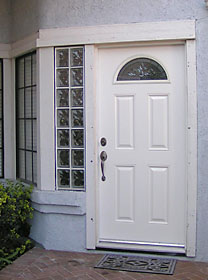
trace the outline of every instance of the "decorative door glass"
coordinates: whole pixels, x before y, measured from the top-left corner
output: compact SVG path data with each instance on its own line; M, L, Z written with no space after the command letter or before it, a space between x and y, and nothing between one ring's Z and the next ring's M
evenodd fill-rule
M137 58L130 61L123 66L119 72L117 79L117 81L128 81L135 80L133 81L140 80L167 80L167 75L165 71L161 65L153 59L143 57L141 58Z

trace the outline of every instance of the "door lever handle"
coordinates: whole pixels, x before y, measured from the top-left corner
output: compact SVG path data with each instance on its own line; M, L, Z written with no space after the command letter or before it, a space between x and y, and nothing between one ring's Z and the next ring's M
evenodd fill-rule
M107 153L104 151L103 150L100 154L101 163L101 167L102 177L101 178L103 182L104 180L105 182L106 178L104 174L104 163L107 159Z

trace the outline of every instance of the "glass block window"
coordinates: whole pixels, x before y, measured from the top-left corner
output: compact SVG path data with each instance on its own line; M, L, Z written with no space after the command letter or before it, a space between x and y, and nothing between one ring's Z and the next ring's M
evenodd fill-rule
M141 80L167 80L167 76L165 71L161 65L157 62L151 59L147 58L143 57L145 58L137 58L130 61L123 66L119 72L117 79L117 81L129 81L134 80L132 81Z
M16 158L17 178L27 182L37 183L37 127L36 92L36 53L34 52L25 55L16 59Z
M85 133L84 110L84 47L69 47L65 48L55 48L55 63L56 67L55 90L56 118L56 181L57 189L80 190L84 190L85 186Z
M0 59L0 178L4 177L4 158L3 141L3 61L4 60Z

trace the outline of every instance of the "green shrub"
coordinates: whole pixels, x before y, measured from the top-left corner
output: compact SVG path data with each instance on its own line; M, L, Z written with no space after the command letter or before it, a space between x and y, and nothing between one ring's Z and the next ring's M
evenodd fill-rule
M33 209L32 209L30 200L31 194L33 188L31 185L30 187L26 186L20 182L7 181L6 184L0 184L0 269L22 254L33 246L32 241L28 238L30 231L30 225L28 221L32 218Z

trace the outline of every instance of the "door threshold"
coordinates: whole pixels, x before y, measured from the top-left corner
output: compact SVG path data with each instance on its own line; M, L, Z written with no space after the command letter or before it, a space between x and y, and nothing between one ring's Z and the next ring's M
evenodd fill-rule
M164 258L169 259L167 258L173 259L185 261L189 261L193 259L194 258L189 259L191 258L187 257L185 253L179 253L161 252L153 252L141 250L130 250L118 249L106 248L96 247L95 250L91 250L94 252L92 253L101 254L113 254L133 256L148 257L160 258Z
M144 251L148 252L169 253L174 253L185 254L186 250L184 245L180 244L176 244L158 243L136 242L125 241L117 240L108 240L100 239L96 247L112 249L118 249L132 251Z

